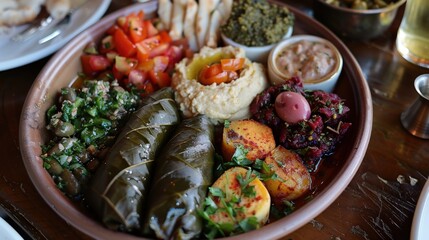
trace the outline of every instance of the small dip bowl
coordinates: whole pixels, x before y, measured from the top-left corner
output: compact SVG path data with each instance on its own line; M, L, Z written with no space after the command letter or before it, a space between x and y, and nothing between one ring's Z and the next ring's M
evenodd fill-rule
M328 40L312 35L296 35L282 41L275 46L270 53L267 61L268 69L268 73L271 84L279 84L290 78L296 76L301 78L305 89L314 90L322 90L328 92L333 92L337 81L342 69L343 64L343 60L341 55L335 46Z
M251 47L244 45L240 44L229 38L222 33L221 32L221 37L225 45L230 45L235 47L239 47L244 49L246 54L246 57L250 59L251 61L255 62L266 63L267 61L268 56L270 52L276 45L277 44L273 44L264 46L257 46ZM288 30L287 32L282 39L286 39L290 37L292 35L293 31L293 26L291 25Z

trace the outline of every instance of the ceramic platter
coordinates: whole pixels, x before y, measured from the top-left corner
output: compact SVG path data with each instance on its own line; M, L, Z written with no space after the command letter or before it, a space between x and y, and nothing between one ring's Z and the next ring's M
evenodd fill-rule
M91 213L73 203L58 190L47 171L42 167L41 151L40 146L47 141L47 134L45 126L45 113L47 109L54 101L56 95L62 87L68 86L76 77L77 72L81 70L80 57L85 46L92 41L99 41L105 32L114 22L118 17L143 10L148 17L156 16L157 4L156 0L133 5L119 10L110 14L72 40L53 56L40 73L30 90L23 108L20 125L20 145L24 163L29 175L40 194L51 208L69 224L84 233L96 239L141 239L133 235L109 230L92 217ZM308 34L319 36L331 41L338 49L342 56L344 61L343 69L334 92L346 100L346 104L351 108L349 119L353 124L346 137L337 150L329 159L331 170L323 174L323 178L314 195L312 200L306 203L291 214L260 229L236 236L229 239L277 239L294 231L310 221L328 207L342 192L351 181L362 161L366 152L370 137L372 125L372 103L370 91L359 64L345 45L330 31L312 18L296 9L289 7L295 15L295 22L293 35Z

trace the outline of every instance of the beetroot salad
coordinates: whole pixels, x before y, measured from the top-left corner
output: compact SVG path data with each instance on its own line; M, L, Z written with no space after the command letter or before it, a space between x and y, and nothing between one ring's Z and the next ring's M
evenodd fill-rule
M284 83L270 87L258 95L253 101L250 106L250 110L252 118L272 128L277 142L277 144L294 151L300 155L304 163L310 172L316 171L320 160L330 155L334 152L336 146L344 136L351 125L347 120L347 114L350 109L344 104L344 100L334 93L330 93L318 90L312 91L308 90L304 90L301 80L297 77L293 77ZM283 121L276 112L275 106L276 97L281 93L287 91L300 93L308 102L311 109L311 113L308 119L305 119L292 124Z

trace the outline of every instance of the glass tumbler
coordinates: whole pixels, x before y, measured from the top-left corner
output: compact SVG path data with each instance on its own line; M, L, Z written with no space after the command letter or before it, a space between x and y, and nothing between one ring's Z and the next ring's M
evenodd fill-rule
M429 0L407 0L404 15L397 33L396 46L399 53L408 61L423 67L429 68Z

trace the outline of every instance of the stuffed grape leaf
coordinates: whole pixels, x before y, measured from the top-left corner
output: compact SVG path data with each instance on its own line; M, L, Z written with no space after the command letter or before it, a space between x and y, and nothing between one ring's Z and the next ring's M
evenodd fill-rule
M208 188L212 183L212 176L214 160L214 147L213 143L214 135L214 127L206 116L200 115L195 117L183 120L157 159L156 163L156 167L151 184L149 199L143 223L144 235L164 239L189 239L198 237L202 230L202 220L197 212L202 207Z
M177 125L180 121L180 117L179 112L173 97L173 92L171 88L165 88L156 92L143 100L142 107L133 113L125 126L117 138L115 143L109 151L104 162L99 168L91 180L87 191L86 198L89 206L97 215L108 228L128 232L139 232L141 228L141 218L142 208L146 198L152 170L157 153L161 146L167 141Z

